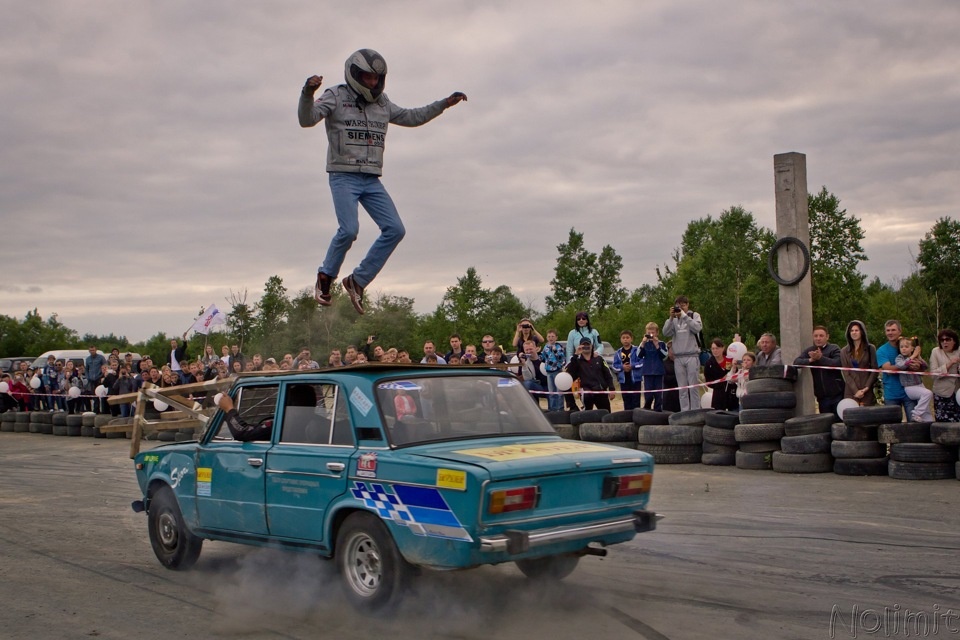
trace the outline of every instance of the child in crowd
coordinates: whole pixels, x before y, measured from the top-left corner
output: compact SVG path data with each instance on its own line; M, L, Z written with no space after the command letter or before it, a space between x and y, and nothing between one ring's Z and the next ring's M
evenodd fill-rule
M549 329L546 337L547 341L540 353L541 358L544 362L547 375L548 399L548 411L559 411L563 409L563 398L559 393L556 384L557 374L561 372L566 361L566 353L563 344L557 341L558 335L557 330Z
M933 422L934 420L930 409L933 396L932 392L923 385L920 374L914 373L900 373L900 381L908 398L918 402L910 419L915 422ZM895 366L902 371L908 371L909 366L913 361L920 364L919 372L927 369L928 365L921 356L921 348L916 337L911 338L901 337L899 343L900 354L896 357Z
M613 369L617 374L624 406L624 410L632 410L640 406L640 393L642 364L639 358L638 348L633 345L633 335L631 331L625 330L620 333L620 338L622 347L614 353Z
M756 362L757 356L752 352L747 351L743 356L741 361L735 361L731 367L729 378L735 380L737 385L736 394L738 399L747 394L746 386L749 379L749 371Z

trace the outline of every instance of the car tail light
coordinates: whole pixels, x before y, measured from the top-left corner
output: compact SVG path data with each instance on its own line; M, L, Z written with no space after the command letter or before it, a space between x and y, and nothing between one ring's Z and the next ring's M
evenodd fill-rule
M539 497L539 488L534 486L520 488L494 491L489 494L489 504L488 509L489 513L494 514L533 509L537 504Z
M648 473L636 474L617 476L609 476L604 479L602 495L604 499L614 498L641 494L649 492L652 484L652 474Z

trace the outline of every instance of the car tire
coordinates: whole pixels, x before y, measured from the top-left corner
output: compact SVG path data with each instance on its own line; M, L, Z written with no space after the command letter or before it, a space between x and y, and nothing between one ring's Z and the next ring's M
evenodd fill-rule
M831 453L835 459L870 459L884 457L886 456L887 445L880 443L875 440L871 441L864 440L858 441L833 440L831 444Z
M606 423L602 422L596 423L584 423L579 426L579 439L584 441L595 442L619 442L628 441L637 442L639 426L631 422L627 423Z
M529 579L539 581L554 582L562 580L571 574L577 567L579 560L579 556L571 554L565 554L538 558L519 559L515 563L519 570Z
M824 453L829 454L831 451L831 442L832 440L830 432L823 432L806 435L786 436L781 439L781 448L784 453L789 454L817 454Z
M197 560L201 552L203 540L190 532L185 523L174 493L169 487L164 485L154 492L149 503L148 516L148 526L151 545L160 563L168 569L181 570L189 569Z
M740 425L751 424L776 423L783 423L794 416L794 409L770 408L764 408L762 409L742 409L739 416L740 420Z
M701 463L705 465L716 466L734 466L736 462L736 451L731 452L717 453L703 453L701 459Z
M836 459L834 463L834 473L839 475L852 476L888 476L888 457L880 457L878 458L852 458Z
M856 426L846 425L844 422L834 423L831 427L831 434L834 441L840 440L845 441L877 441L879 426Z
M629 441L608 441L601 443L606 445L613 446L630 449L637 449L638 443L634 440Z
M552 425L570 425L570 412L562 411L549 411L543 414Z
M843 422L850 426L882 425L881 424L902 422L903 417L902 408L898 405L880 405L876 406L853 407L845 410L843 414Z
M664 425L669 424L670 413L654 411L636 407L633 411L633 422L641 426L648 425Z
M67 414L64 412L55 412L52 417L52 424L56 426L66 426Z
M398 603L402 597L409 581L411 568L402 556L388 530L380 518L368 512L358 511L348 516L337 533L335 550L336 562L345 596L350 603L359 609L371 611L388 608Z
M735 464L738 469L755 470L768 470L772 469L772 453L752 453L741 451L737 451L735 458Z
M749 453L767 453L781 450L781 445L779 440L769 440L767 441L757 441L743 442L739 443L739 450Z
M704 426L702 433L703 441L716 445L736 447L737 443L734 429L722 429L708 426Z
M770 379L781 379L793 382L797 381L797 369L789 365L779 365L775 366L755 366L750 369L749 380Z
M164 442L172 442L176 441L176 435L174 431L165 430L157 432L157 440ZM129 438L130 436L130 432L125 432L124 435Z
M792 454L781 452L773 452L772 457L772 467L774 471L784 473L823 473L832 472L834 468L834 460L829 453Z
M703 427L684 425L646 425L638 428L636 439L640 444L659 445L695 445L699 447L703 439Z
M628 411L624 410L622 411L617 411L609 413L601 418L601 422L606 423L633 423L633 410Z
M809 435L821 433L829 433L836 417L832 414L817 414L793 417L784 422L785 431L785 435L790 437L795 436Z
M552 424L554 429L561 438L572 440L579 440L578 428L568 424Z
M729 445L722 445L709 442L705 440L702 444L702 450L704 454L715 453L734 454L738 449L737 444Z
M779 392L789 392L794 391L794 382L789 380L772 378L751 379L746 382L746 391L747 395L760 393Z
M930 437L931 441L942 445L953 446L960 445L960 423L952 422L933 422L930 428Z
M783 422L778 423L748 424L737 425L734 430L735 438L737 442L747 442L779 440L784 437L784 431Z
M929 443L931 434L931 423L907 422L906 423L884 424L880 425L878 431L878 441L889 444L904 443Z
M740 405L742 409L793 409L796 405L796 394L792 391L787 392L776 392L758 393L752 394L748 393L740 398Z
M81 416L81 426L86 426L91 427L95 426L95 422L97 414L94 412L84 412Z
M666 445L638 443L636 448L652 455L656 464L691 464L700 463L703 455L701 446L689 444L683 445Z
M707 426L718 429L732 430L740 421L738 412L720 410L713 411L705 415L705 426Z
M890 460L888 467L888 474L890 478L905 480L931 480L952 479L956 478L956 467L955 463L935 463L901 462Z
M690 409L692 410L682 411L670 414L668 420L668 424L672 425L695 426L703 426L705 423L705 415L713 411L712 409Z
M601 409L596 409L592 410L588 410L573 412L570 413L570 424L577 426L589 422L601 422L602 418L609 413L607 410Z
M952 450L942 445L934 443L897 443L890 446L890 460L898 462L933 463L951 463L956 462L956 456Z
M80 431L80 436L85 437L94 437L96 429L95 427L87 426L81 426Z

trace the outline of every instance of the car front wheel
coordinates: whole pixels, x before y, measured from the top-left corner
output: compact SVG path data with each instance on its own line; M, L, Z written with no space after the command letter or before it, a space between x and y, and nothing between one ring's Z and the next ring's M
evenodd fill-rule
M576 555L557 555L538 558L532 558L517 560L516 565L528 578L538 580L560 581L570 575L577 567L580 557Z
M346 597L355 606L362 609L374 610L395 605L399 600L410 576L410 567L402 557L385 525L378 517L366 512L357 512L350 515L344 522L337 535L336 550L337 564Z
M197 560L201 551L203 540L190 532L184 522L182 514L172 490L165 486L157 491L151 499L148 514L149 537L156 556L165 567L176 570L190 568Z

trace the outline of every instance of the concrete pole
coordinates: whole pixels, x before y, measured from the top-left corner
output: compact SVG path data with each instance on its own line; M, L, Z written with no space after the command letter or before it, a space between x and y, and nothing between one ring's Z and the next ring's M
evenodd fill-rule
M810 241L806 168L806 158L804 154L793 152L774 155L776 210L776 238L791 237L797 238L809 249ZM812 331L813 327L811 274L809 270L798 284L791 286L779 285L780 344L784 363L791 364L801 351L812 343ZM800 249L791 243L780 247L777 254L777 271L782 279L791 279L798 275L803 267L804 258ZM809 370L803 370L796 385L797 399L796 415L809 415L815 412L812 378Z

